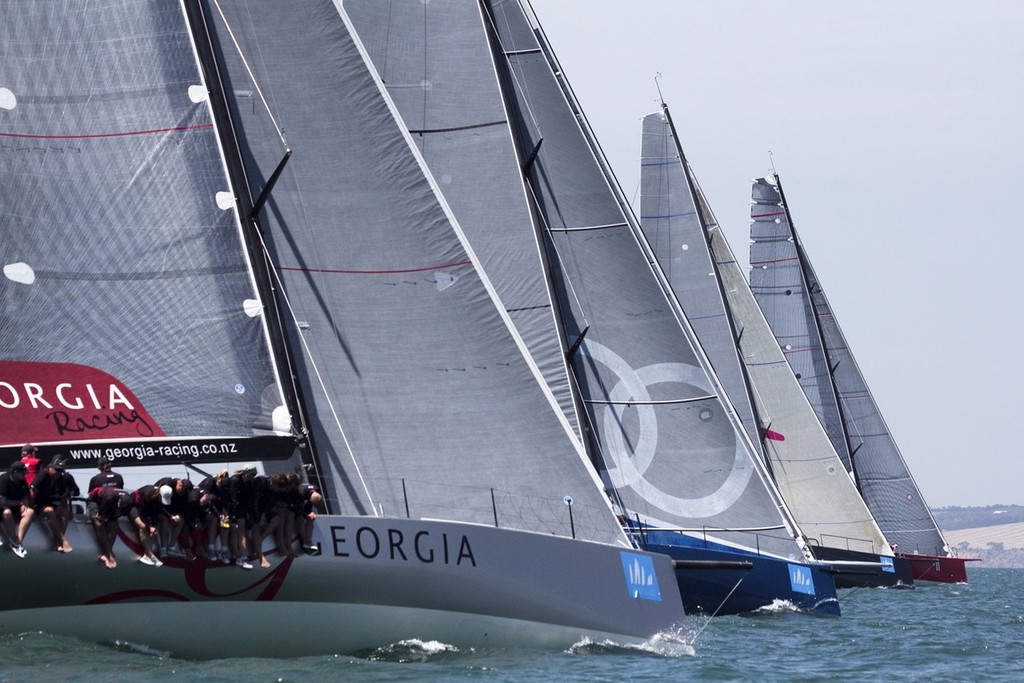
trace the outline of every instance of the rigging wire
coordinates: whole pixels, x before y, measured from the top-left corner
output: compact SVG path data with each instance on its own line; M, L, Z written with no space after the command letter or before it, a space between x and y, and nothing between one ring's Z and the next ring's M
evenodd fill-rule
M249 64L244 55L232 29L220 5L219 0L212 0L226 28L238 55L242 62L261 100L268 115L285 147L288 146L282 129L278 124L270 109L269 105Z
M340 434L370 508L375 516L380 516L381 512L377 508L342 424L336 409L327 389L326 384L303 334L301 332L298 319L288 296L274 260L261 231L254 231L258 237L264 257L268 263L279 293L297 330L297 335L326 400L336 427ZM273 114L270 107L240 46L218 0L212 0L226 28L238 55L247 72L254 87L281 141L287 150L288 146L284 133ZM319 468L314 460L318 478L320 478Z

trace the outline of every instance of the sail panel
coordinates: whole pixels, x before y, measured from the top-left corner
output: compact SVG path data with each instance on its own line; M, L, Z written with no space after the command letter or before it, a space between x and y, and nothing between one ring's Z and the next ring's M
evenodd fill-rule
M760 438L737 350L733 328L728 315L714 264L707 246L707 237L684 168L685 163L665 112L658 112L644 117L642 127L640 211L640 224L686 316L753 443L760 444Z
M274 435L273 411L283 404L242 239L233 197L182 8L178 3L131 0L65 5L16 0L5 5L0 21L0 62L6 65L0 86L13 93L13 106L0 109L0 246L6 276L0 280L0 433L4 442L82 443L167 437Z
M386 4L373 0L347 1L344 7L413 138L507 310L577 435L579 428L540 253L519 169L518 159L492 58L486 27L478 5L460 0L436 0L428 4Z
M290 331L294 345L308 348L297 364L329 500L342 511L456 520L570 535L605 541L625 542L601 490L582 462L578 446L497 306L495 297L395 108L357 42L339 5L329 0L304 0L281 5L262 3L257 13L243 0L220 2L245 55L261 55L260 63L252 64L255 78L286 134L292 157L268 201L264 217L271 253L296 319ZM239 95L254 88L218 20L215 24L234 102L232 112L250 144L244 151L249 175L257 184L277 166L284 149L268 113Z

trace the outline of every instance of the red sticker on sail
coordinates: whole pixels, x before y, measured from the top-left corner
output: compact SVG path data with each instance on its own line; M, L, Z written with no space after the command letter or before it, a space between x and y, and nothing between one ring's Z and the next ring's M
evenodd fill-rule
M0 361L0 432L4 441L10 443L63 441L164 436L162 431L130 389L111 375L92 367L66 363Z
M765 437L770 440L777 441L785 441L785 436L780 433L773 431L769 429L764 429L763 432Z

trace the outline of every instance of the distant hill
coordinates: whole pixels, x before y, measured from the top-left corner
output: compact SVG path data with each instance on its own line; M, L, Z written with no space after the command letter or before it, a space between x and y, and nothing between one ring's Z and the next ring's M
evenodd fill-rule
M951 507L934 509L932 512L948 543L962 557L981 557L983 567L1005 567L1024 568L1024 506L1014 505L1005 506L996 505L984 507Z
M944 532L962 529L974 528L1024 522L1024 505L993 505L984 507L948 507L932 509L932 513L938 525Z

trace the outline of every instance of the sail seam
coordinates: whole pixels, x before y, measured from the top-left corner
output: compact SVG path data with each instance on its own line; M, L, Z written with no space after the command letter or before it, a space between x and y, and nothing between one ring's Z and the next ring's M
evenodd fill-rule
M660 400L649 400L645 401L633 400L622 400L618 401L612 400L603 400L593 399L585 400L585 403L597 405L623 405L627 406L640 405L672 405L698 402L710 400L714 400L717 396L711 395L704 396L678 399Z
M275 269L281 271L307 272L312 273L341 274L371 275L388 274L395 274L419 272L432 271L441 268L450 268L468 265L472 265L472 261L468 260L461 261L444 264L414 268L387 270L360 270L338 269L309 268L303 267L276 266Z
M50 135L40 134L0 133L0 137L28 139L92 139L107 138L176 132L181 132L199 129L212 128L212 123L201 124L134 131L127 131L112 133Z
M499 126L505 126L509 122L502 120L483 123L453 127L428 129L418 129L408 130L412 134L430 134L437 133L454 132Z

